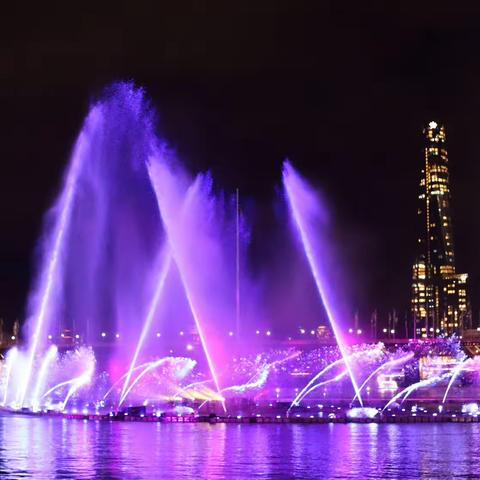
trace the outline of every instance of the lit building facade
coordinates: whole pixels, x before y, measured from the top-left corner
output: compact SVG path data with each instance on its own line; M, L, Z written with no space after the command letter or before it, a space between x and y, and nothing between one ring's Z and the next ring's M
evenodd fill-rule
M418 237L417 254L412 273L412 311L416 334L424 337L445 334L460 333L465 328L470 327L470 311L467 293L468 274L456 273L451 214L451 198L445 127L433 121L424 128L424 164L421 172L420 189L418 197Z

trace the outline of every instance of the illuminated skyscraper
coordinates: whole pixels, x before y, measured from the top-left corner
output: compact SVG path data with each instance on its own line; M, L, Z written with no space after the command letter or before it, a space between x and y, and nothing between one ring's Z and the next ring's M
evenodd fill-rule
M469 306L467 296L467 283L468 275L456 273L450 206L451 200L445 127L432 121L423 130L425 144L424 149L424 163L421 174L418 210L418 247L416 260L413 266L412 285L412 312L416 328L416 334L424 337L437 335L441 333L459 333L469 325Z

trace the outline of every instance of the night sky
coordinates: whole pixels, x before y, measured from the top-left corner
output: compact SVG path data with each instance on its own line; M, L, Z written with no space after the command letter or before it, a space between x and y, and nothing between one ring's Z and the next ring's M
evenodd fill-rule
M73 142L91 101L112 80L131 79L145 88L159 114L159 129L192 171L211 169L217 183L230 192L238 186L254 224L253 260L277 241L269 228L279 191L281 163L286 157L326 195L341 236L342 263L346 265L354 286L351 301L367 320L373 307L403 311L408 308L411 264L414 257L417 185L422 161L422 125L432 119L445 122L451 166L453 218L458 270L470 273L474 319L478 318L480 278L480 217L477 213L480 172L480 11L443 9L440 2L402 2L383 10L383 2L358 2L355 8L343 2L204 2L101 2L69 2L47 7L43 1L2 8L0 23L0 314L9 322L22 317L31 274L34 247L41 228L42 215L53 200Z

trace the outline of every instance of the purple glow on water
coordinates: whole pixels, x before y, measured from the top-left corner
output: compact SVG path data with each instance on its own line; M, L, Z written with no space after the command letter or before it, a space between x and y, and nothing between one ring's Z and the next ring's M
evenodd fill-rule
M321 255L328 255L329 253L325 248L323 252L317 252L313 245L313 238L319 233L314 231L313 221L321 215L319 201L309 185L298 175L289 162L285 162L283 169L283 182L291 213L304 249L317 288L322 301L347 370L359 402L363 407L363 403L341 332L338 323L338 318L333 300L333 289L327 287L328 282L327 278L328 272L322 271L319 259Z

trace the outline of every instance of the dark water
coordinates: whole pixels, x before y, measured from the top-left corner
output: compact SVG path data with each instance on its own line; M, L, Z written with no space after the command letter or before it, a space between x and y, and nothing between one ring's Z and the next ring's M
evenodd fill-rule
M32 477L36 479L49 478L118 478L127 479L158 478L165 479L174 478L285 479L289 478L388 479L422 478L427 479L480 478L480 424L476 424L356 425L241 425L106 423L43 418L15 417L0 417L0 479Z

